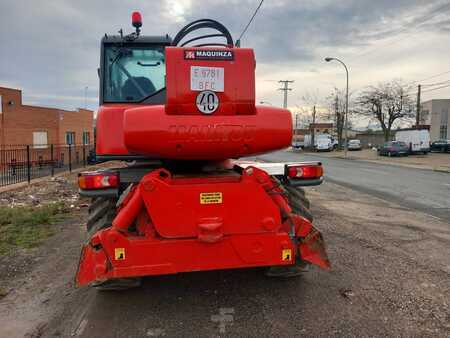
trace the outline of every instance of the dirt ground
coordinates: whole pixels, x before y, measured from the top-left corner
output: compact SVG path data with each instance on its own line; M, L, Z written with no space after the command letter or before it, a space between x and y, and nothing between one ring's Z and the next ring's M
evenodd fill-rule
M376 150L368 149L364 149L360 151L348 151L347 159L362 160L372 162L395 165L404 166L415 168L450 172L450 154L446 153L429 153L425 155L421 154L398 157L379 156ZM321 156L339 158L344 158L344 151L333 151L331 152L323 152L317 153Z
M85 207L74 207L72 216L64 222L56 225L60 231L40 247L8 258L0 260L0 281L9 291L0 301L0 337L147 337L151 336L186 337L248 336L253 337L277 336L282 337L304 336L325 337L360 336L364 337L393 336L450 337L450 225L437 218L396 205L362 193L327 182L320 187L308 189L316 224L323 232L333 267L329 272L313 268L301 278L283 281L264 278L259 269L204 272L147 278L142 288L119 293L104 293L88 288L74 289L73 280L81 246L85 238L84 223L87 211ZM225 310L232 314L225 330L221 330L216 319ZM14 272L5 268L8 264L22 267ZM84 201L74 201L79 206Z

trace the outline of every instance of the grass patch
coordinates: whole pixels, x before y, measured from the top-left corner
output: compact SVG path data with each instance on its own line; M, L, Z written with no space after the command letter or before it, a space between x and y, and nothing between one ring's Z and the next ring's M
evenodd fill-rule
M51 236L56 232L50 225L62 219L63 215L67 211L63 203L51 204L33 207L34 206L8 207L0 207L0 255L7 254L16 247L29 248L38 246L42 241Z

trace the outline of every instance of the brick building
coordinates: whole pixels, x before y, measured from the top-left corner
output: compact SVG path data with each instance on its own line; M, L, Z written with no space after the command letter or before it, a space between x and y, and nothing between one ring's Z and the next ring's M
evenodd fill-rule
M22 104L22 90L0 87L0 146L3 147L7 145L33 145L34 148L45 148L51 144L89 144L93 143L93 114L92 110L80 109L76 111L69 111L60 109L32 106Z
M331 134L334 132L333 127L333 123L312 123L309 125L309 129L311 133L314 129L314 132L317 134Z

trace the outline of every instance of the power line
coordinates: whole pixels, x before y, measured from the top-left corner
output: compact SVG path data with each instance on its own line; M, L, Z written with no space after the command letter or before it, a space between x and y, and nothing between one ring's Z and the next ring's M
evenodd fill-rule
M450 70L446 71L445 71L431 76L423 79L410 82L410 84L419 82L428 80L434 78L438 77L442 75L450 73Z
M450 83L450 80L445 80L447 81L440 82L429 84L422 84L423 87L427 86L428 87L436 86L445 84Z
M446 81L429 84L420 84L421 87L430 87L432 88L427 88L426 92L434 88L432 87L440 86L448 84L450 85L450 80L446 80ZM409 90L408 90L403 94L408 95L409 95L417 92L416 91L415 89L411 89Z
M422 93L429 92L437 90L448 87L450 87L450 84L446 84L448 85L444 85L439 87L426 90L422 91L424 92Z
M240 47L240 43L241 39L246 32L248 28L252 22L258 12L264 1L265 0L261 0L258 6L247 24L236 42L236 46Z
M419 27L441 13L441 11L446 9L450 4L445 4L435 9L430 13L424 15L420 18L415 20L419 23L417 23L413 26L408 25L400 30L390 33L396 35L401 34L412 28L416 28L416 30L407 33L406 36L410 35L414 33L424 27ZM347 61L351 61L362 56L364 56L373 52L380 50L379 46L374 46L374 47L365 52L355 55ZM405 38L405 36L403 36L390 42L380 45L385 47L393 44Z

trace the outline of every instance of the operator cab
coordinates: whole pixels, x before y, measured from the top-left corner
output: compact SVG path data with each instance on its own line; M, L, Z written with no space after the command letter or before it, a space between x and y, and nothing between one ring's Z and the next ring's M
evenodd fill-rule
M134 103L157 104L164 104L166 96L165 89L166 85L165 80L166 76L165 53L165 47L171 45L172 40L168 35L164 36L143 36L132 39L120 36L105 36L101 41L100 80L100 104L111 103Z
M142 21L140 13L135 11L132 15L132 24L137 31L125 36L121 30L119 31L120 35L109 36L105 34L101 41L101 55L99 72L100 82L100 105L117 103L134 104L138 103L150 105L166 104L166 64L165 47L170 46L185 45L191 42L203 39L222 37L226 38L226 43L206 43L193 46L194 47L211 46L234 47L233 39L227 29L221 24L213 20L207 19L198 20L184 27L173 40L168 35L162 36L140 36ZM218 30L221 34L211 34L198 36L190 39L182 44L180 43L186 35L199 28L214 29Z

